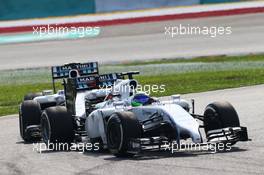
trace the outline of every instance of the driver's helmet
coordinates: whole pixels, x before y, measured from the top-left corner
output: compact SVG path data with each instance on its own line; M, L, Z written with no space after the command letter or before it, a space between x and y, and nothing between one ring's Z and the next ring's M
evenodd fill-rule
M148 95L142 93L140 94L133 95L135 96L132 98L131 105L134 106L139 106L149 104L150 98Z

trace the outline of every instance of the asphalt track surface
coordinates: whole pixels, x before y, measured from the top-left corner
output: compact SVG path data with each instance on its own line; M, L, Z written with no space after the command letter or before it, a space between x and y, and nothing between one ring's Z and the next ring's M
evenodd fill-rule
M179 20L175 20L159 22L140 23L136 24L103 27L100 36L93 38L88 38L75 40L53 41L12 44L0 45L0 69L22 68L46 66L57 65L72 62L97 61L101 63L118 62L122 62L134 60L169 58L182 57L187 58L192 57L214 55L236 55L252 53L263 53L264 49L264 22L263 24L264 13L258 14L253 14L230 16ZM207 27L218 26L228 26L232 27L232 34L219 36L213 38L209 36L197 35L179 35L173 38L165 34L165 27L179 26L181 23L184 27L188 25L193 26Z
M248 126L249 137L253 140L250 142L242 142L237 144L228 152L219 152L214 154L206 151L193 151L185 152L183 151L172 154L168 152L147 152L133 158L129 158L125 159L117 158L106 152L102 153L93 153L89 152L83 153L79 153L75 151L67 152L41 152L33 151L33 144L24 144L19 135L18 124L18 120L17 116L1 117L0 120L0 164L1 170L0 174L47 174L51 175L64 174L87 174L91 175L100 174L127 175L144 174L158 175L183 174L187 175L196 174L212 174L216 175L225 174L263 174L264 172L264 116L263 104L264 98L264 85L256 86L231 89L184 95L185 98L190 100L192 98L196 99L196 105L197 113L202 113L207 104L214 101L226 100L232 103L237 110L240 117L241 126Z

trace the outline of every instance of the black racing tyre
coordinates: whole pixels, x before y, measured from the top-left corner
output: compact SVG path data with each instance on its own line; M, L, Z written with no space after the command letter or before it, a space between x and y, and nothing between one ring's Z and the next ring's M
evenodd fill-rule
M211 130L219 129L229 127L239 127L240 125L239 118L237 113L233 106L228 102L224 102L215 102L208 105L205 110L204 115L204 121L205 131L206 133Z
M33 100L35 97L42 96L42 93L38 92L40 93L29 93L24 96L24 101L29 100Z
M70 113L68 112L67 111L66 107L60 106L56 106L54 107L50 107L48 108L42 113L41 118L41 127L42 137L44 142L47 146L49 149L56 150L60 149L61 150L60 146L64 146L62 149L67 150L65 149L69 149L70 146L74 140L75 133L74 135L73 119Z
M128 147L129 141L132 138L140 138L142 134L142 127L141 125L134 114L135 113L124 111L126 112L117 112L111 115L111 116L108 121L107 126L107 139L108 149L109 149L111 153L118 157L129 157L134 155L134 154L126 152L128 151Z
M40 140L40 138L33 138L27 133L25 131L28 126L35 125L40 125L41 112L41 108L39 103L36 101L32 100L28 100L21 103L19 111L19 120L20 134L22 138L25 142L31 142Z
M100 152L104 151L104 147L102 139L99 137L97 138L90 138L90 141L93 146L93 147L92 151L96 152Z

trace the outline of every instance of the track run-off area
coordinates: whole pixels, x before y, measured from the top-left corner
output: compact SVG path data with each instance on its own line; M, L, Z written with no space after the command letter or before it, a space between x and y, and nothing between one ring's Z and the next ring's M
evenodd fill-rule
M27 68L49 66L73 62L99 61L101 63L106 63L125 62L133 60L143 60L169 58L187 58L212 55L237 55L255 53L263 53L264 47L263 41L264 35L264 22L263 24L264 13L249 14L230 16L213 17L192 19L176 20L171 20L159 22L152 22L123 25L108 26L102 27L99 36L95 37L71 40L47 41L26 43L10 44L0 44L0 70L6 69ZM233 33L229 35L220 35L215 37L211 37L207 35L179 35L172 37L165 34L165 27L173 27L181 25L183 26L204 27L231 27Z

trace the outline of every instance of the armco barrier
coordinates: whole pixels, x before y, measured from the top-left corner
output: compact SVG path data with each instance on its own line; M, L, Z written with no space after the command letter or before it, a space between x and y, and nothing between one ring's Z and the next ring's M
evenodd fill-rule
M133 10L153 8L168 7L183 6L188 5L205 4L212 3L229 2L242 1L240 0L0 0L0 20L12 20L34 18L39 18L55 16L68 16L82 14L86 14L100 12L107 12L118 11Z
M233 2L238 2L242 0L201 0L200 3L201 4L205 4L216 3L220 3Z
M95 1L93 0L0 0L0 20L9 20L18 19L33 18L37 18L53 16L64 16L80 14L94 13L95 11Z
M154 0L105 0L95 0L96 6L96 12L108 12L115 11L134 10L142 9L155 8L163 7L176 6L181 6L190 5L203 4L216 3L233 2L237 2L242 0Z
M134 10L151 8L155 8L173 6L177 6L192 5L199 4L200 2L200 0L96 0L96 12L108 12L115 11Z

